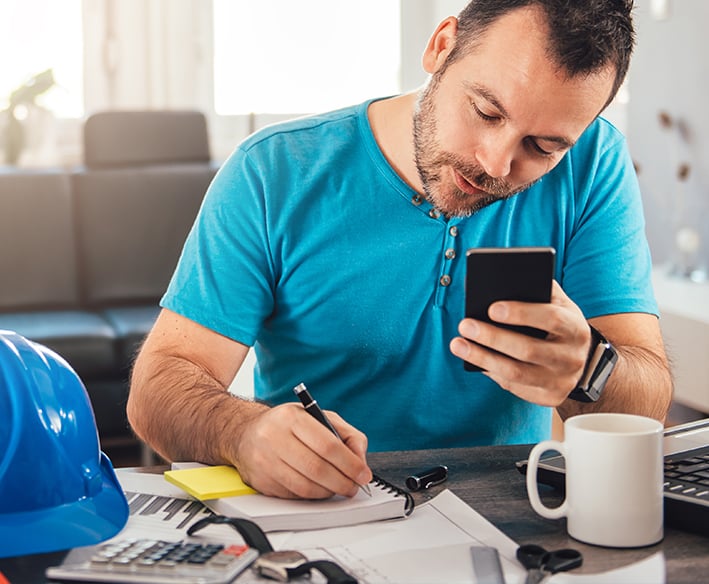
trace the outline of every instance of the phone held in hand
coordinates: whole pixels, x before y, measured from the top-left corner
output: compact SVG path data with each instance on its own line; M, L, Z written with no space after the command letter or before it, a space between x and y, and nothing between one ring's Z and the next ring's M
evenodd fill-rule
M497 300L510 300L547 303L551 300L552 283L554 275L555 251L554 247L512 247L510 248L471 248L466 253L465 316L490 323L538 338L545 338L546 331L531 327L501 324L491 320L488 315L488 307ZM465 371L482 371L481 367L464 361Z

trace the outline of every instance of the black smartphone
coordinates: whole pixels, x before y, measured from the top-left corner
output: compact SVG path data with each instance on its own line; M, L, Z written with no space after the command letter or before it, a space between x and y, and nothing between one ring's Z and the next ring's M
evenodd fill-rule
M467 251L466 260L465 316L484 321L538 338L545 338L546 331L531 327L501 324L492 321L488 315L488 307L494 302L500 300L512 300L547 303L551 300L552 283L554 275L555 249L551 247L513 247L511 248L472 248ZM483 371L479 366L464 361L466 371Z

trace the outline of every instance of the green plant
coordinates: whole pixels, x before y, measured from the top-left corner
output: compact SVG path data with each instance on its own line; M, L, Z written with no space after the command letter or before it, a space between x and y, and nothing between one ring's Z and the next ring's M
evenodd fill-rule
M11 93L8 100L9 104L7 108L0 113L6 116L4 147L5 162L12 165L16 164L25 145L25 131L22 121L18 115L18 109L33 105L37 97L52 87L55 83L52 69L48 69L33 76Z

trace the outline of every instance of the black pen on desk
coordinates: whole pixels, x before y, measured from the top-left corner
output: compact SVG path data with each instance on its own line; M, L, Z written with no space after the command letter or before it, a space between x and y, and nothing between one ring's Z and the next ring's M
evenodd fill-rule
M310 394L304 383L300 383L292 389L299 399L307 412L327 428L341 441L343 441L341 437L319 406L317 402ZM371 497L371 491L368 485L359 485L361 490Z

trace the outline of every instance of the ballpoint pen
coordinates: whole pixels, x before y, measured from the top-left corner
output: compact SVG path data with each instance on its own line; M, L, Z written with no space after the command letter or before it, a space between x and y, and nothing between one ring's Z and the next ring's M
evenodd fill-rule
M319 406L317 402L310 394L304 383L300 383L292 389L301 402L307 412L327 428L341 441L343 441L341 437ZM371 491L368 485L359 485L361 490L371 497Z

